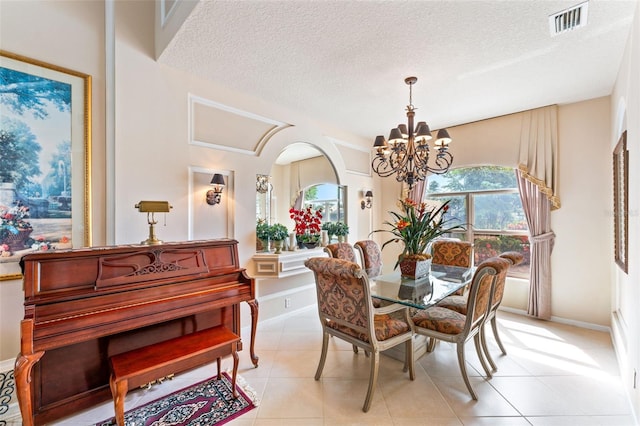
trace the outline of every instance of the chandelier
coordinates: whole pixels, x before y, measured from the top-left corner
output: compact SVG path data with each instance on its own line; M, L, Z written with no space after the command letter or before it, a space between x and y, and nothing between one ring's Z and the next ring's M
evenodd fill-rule
M439 129L434 145L434 155L433 164L429 165L431 151L428 142L432 138L430 129L426 122L421 121L414 127L415 108L412 102L412 87L417 81L417 77L406 77L405 82L409 87L409 104L406 109L406 113L408 121L407 125L399 124L397 128L391 130L388 141L381 135L376 137L374 142L375 156L372 162L372 170L381 177L388 177L395 174L397 182L406 182L411 190L417 181L425 180L428 172L436 174L442 174L447 172L454 158L448 150L448 145L451 139L446 129Z

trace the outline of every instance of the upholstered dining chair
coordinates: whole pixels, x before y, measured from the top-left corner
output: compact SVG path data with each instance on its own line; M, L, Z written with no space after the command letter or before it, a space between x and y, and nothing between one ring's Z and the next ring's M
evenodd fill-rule
M324 251L331 257L357 263L356 254L352 245L348 243L333 243L324 247Z
M331 257L346 260L357 263L356 255L353 247L348 243L334 243L326 246L324 250ZM380 266L379 270L372 268L367 268L365 261L361 254L361 259L363 259L363 268L369 277L379 276L382 268L382 259L381 252L377 249L380 254L379 259ZM373 298L373 304L375 308L381 307L381 300ZM358 351L357 347L354 345L354 353ZM356 248L360 249L357 242L356 244ZM377 245L374 241L370 241L377 246ZM371 248L373 257L373 248ZM372 258L371 262L373 262Z
M490 308L485 323L490 322L494 337L503 355L507 354L506 350L499 336L497 322L497 311L502 301L506 283L508 268L497 276L495 282L495 287ZM454 310L466 316L467 308L467 303L466 296L453 295L445 298L437 304L438 306ZM514 251L510 251L499 254L499 257L507 260L511 266L520 264L524 258L522 254ZM481 337L481 341L484 353L493 371L497 371L497 367L490 354L488 348L486 341L486 334L483 326Z
M329 335L342 339L365 350L370 353L370 373L368 390L363 407L364 413L369 410L377 382L380 352L400 344L404 343L406 353L404 371L408 369L410 379L414 381L413 336L413 326L406 306L396 304L377 309L372 306L369 282L367 276L358 264L340 259L315 257L307 260L304 264L314 273L316 284L318 310L323 332L322 352L315 376L315 381L320 379L327 356ZM388 314L399 311L404 313L402 320Z
M344 260L352 262L357 263L356 255L353 247L348 243L337 243L328 244L324 249L324 250L330 257ZM373 303L374 307L380 307L380 301L377 299L373 299ZM354 353L358 353L358 346L353 344L353 349ZM368 351L364 353L368 356Z
M458 240L449 239L445 239L434 240L431 246L432 260L432 268L436 269L438 265L445 266L471 267L473 259L473 246L471 242ZM466 287L464 287L453 293L457 295L463 295Z
M456 344L458 361L462 377L471 396L475 400L479 399L472 387L467 374L464 348L467 341L473 338L478 357L488 377L492 377L483 355L480 335L489 310L493 292L495 279L499 275L508 269L509 262L502 258L494 257L486 260L478 266L475 272L468 292L466 309L467 315L437 305L416 312L412 318L414 325L415 332L431 339L440 340Z
M383 266L382 253L378 244L372 240L363 240L355 242L354 246L359 253L362 260L363 268L369 277L375 277L381 275Z
M505 289L507 272L505 270L505 273L500 275L496 281L494 293L491 306L487 318L486 322L490 321L494 337L503 355L507 355L506 350L501 340L498 332L497 317L497 311L502 301ZM510 262L510 266L518 265L523 262L524 257L521 253L513 251L509 251L500 254L499 257L505 259ZM486 342L484 329L481 337L482 339L483 349L493 371L497 371L497 367L490 354Z

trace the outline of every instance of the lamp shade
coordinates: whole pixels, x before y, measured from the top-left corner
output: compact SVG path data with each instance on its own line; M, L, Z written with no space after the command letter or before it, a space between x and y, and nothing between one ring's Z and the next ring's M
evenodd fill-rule
M431 132L429 127L426 122L422 121L417 123L416 129L416 133L415 140L418 142L422 142L427 141L432 139Z
M211 185L224 186L225 184L224 178L223 175L217 173L215 174L214 174L212 179L210 183Z
M437 134L437 138L435 144L437 146L441 146L443 147L449 144L452 140L447 130L445 129L440 129Z
M395 128L391 130L391 131L388 139L390 143L402 142L403 141L403 137L401 131L397 128Z
M386 147L387 145L387 143L384 137L385 136L379 135L377 136L376 136L373 147L376 148L382 147Z
M366 191L365 196L365 197L372 198L373 196L372 192L373 191L370 190Z

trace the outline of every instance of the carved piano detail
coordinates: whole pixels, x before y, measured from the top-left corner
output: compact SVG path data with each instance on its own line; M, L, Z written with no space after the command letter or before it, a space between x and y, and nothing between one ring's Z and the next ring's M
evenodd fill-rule
M223 324L240 336L240 302L248 302L251 309L252 321L250 355L255 367L259 361L254 352L254 343L258 312L254 282L238 264L237 241L226 239L150 245L140 245L70 250L27 254L21 261L24 277L25 315L21 325L21 352L16 360L15 373L17 393L24 425L42 424L110 399L108 358L113 355ZM176 373L213 361L219 356L227 356L228 348L177 364Z

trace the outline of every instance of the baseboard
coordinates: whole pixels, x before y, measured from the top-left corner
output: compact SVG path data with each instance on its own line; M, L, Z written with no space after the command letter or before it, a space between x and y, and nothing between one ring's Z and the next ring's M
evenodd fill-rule
M0 362L0 372L4 372L13 370L14 368L15 363L15 359L9 359L1 361Z
M560 317L552 316L548 321L564 324L570 325L582 328L605 332L611 334L611 327L580 321L568 319ZM527 312L524 310L501 306L499 310L516 314L524 316L529 316Z

